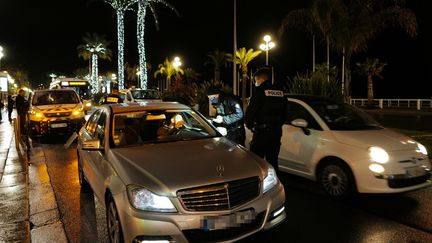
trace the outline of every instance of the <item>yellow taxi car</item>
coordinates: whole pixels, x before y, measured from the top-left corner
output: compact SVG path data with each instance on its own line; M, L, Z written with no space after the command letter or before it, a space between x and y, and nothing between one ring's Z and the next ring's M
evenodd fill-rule
M31 100L29 114L29 121L30 135L32 138L39 137L51 134L70 134L80 129L85 122L84 115L85 117L84 107L77 94L74 90L36 90Z

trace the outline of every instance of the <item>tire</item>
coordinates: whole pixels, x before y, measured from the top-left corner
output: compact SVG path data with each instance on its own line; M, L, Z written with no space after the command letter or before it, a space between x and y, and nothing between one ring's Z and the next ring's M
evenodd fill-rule
M89 184L85 178L82 166L82 162L78 153L78 173L79 183L82 191L87 193L92 192L91 186Z
M117 209L114 201L111 195L108 195L106 205L106 213L107 227L109 242L114 243L120 243L124 241L123 236L122 229Z
M352 195L356 191L354 178L350 169L348 166L340 162L332 162L328 163L321 168L319 172L319 182L322 187L327 194L334 198L346 198Z

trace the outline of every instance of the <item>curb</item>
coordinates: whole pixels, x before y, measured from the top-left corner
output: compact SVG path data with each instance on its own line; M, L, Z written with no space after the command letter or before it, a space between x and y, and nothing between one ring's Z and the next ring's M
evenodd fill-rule
M30 215L30 223L31 229L30 234L32 243L59 242L68 242L63 224L60 217L58 206L47 169L45 155L41 147L34 147L32 151L29 162L31 164L28 169L28 179Z

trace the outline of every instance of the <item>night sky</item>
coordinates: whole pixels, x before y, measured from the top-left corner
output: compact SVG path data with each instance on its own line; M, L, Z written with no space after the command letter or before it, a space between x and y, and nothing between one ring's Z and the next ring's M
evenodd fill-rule
M42 0L38 1L20 0L0 0L0 43L5 49L6 56L2 59L2 66L19 66L28 71L32 85L50 78L46 75L51 72L70 74L76 69L88 67L88 62L78 58L76 47L82 43L81 37L87 32L94 32L105 35L108 40L112 41L113 61L100 61L100 72L116 70L116 19L111 7L101 1L95 1L89 4L87 0ZM156 30L152 16L148 16L146 34L147 60L155 67L167 57L181 56L184 67L191 67L201 73L203 79L209 80L212 76L212 69L203 65L206 60L207 52L216 48L232 52L232 0L167 0L177 8L181 16L177 17L174 13L161 6L157 8L161 29ZM384 79L375 82L375 97L400 98L431 98L432 94L426 87L432 83L432 74L429 68L432 64L431 14L427 12L427 0L410 0L407 6L417 14L419 28L417 37L410 38L400 30L386 30L380 34L370 43L367 52L353 56L352 63L363 61L366 57L377 57L388 63L383 74ZM284 16L291 10L308 6L309 1L301 0L272 0L262 1L238 0L238 46L257 49L264 34L269 33L274 37L277 47L270 52L270 64L274 65L278 79L283 81L299 72L303 72L311 69L311 36L301 31L292 30L279 37L277 31ZM136 35L136 18L134 12L128 12L126 15L125 60L131 64L137 64ZM353 76L353 97L366 97L366 78ZM317 62L325 61L325 47L321 44L317 49ZM250 64L253 69L265 65L265 54L261 56ZM341 58L334 52L331 58L332 64L340 66ZM227 70L224 77L231 84L231 70Z

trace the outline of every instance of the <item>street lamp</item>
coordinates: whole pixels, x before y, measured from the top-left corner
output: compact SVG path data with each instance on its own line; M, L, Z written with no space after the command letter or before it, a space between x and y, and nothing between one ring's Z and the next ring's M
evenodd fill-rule
M4 55L3 50L4 50L2 46L0 46L0 71L1 69L1 60L3 56L4 58Z
M175 69L176 69L182 65L182 63L179 57L177 55L175 58L174 56L173 64L172 64Z
M52 73L48 75L52 78L52 82L54 82L56 77L57 77L57 75L53 73Z
M265 51L266 53L266 66L268 66L268 54L269 50L275 47L275 43L271 41L271 36L269 35L265 35L263 38L263 41L264 39L265 43L263 43L259 46L261 50Z

